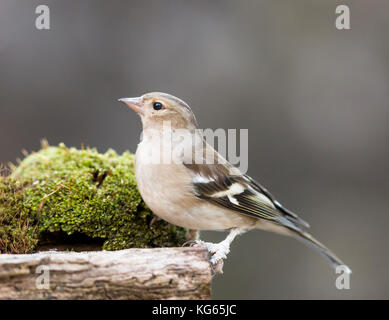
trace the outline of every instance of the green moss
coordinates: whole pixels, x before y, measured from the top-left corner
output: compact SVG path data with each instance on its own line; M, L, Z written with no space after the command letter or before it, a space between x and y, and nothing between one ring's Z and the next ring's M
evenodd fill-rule
M24 199L23 192L26 186L18 182L8 178L0 178L0 253L25 253L33 251L38 242L38 236L36 224L29 208L23 206Z
M111 149L102 155L94 149L77 150L61 144L57 147L47 146L38 152L28 156L15 168L10 176L0 180L0 252L13 252L17 253L32 252L48 233L64 232L68 235L81 234L93 238L103 238L103 249L112 250L135 247L140 248L174 246L181 245L185 238L185 229L172 226L162 220L149 227L150 222L154 216L144 203L137 189L134 173L134 157L129 151L119 155Z

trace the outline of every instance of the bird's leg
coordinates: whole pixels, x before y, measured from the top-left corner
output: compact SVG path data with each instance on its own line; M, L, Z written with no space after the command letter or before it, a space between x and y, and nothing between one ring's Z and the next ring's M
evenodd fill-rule
M159 221L160 220L162 219L157 216L154 216L149 224L150 229L151 228L155 222Z
M210 261L215 268L216 273L222 273L223 259L227 259L227 255L230 251L230 245L236 236L245 232L245 229L237 228L233 228L228 235L224 240L218 243L214 243L206 242L199 240L196 241L196 244L200 245L205 246L212 255Z
M195 229L189 229L186 234L185 237L187 241L194 240L198 240L199 236L199 231Z

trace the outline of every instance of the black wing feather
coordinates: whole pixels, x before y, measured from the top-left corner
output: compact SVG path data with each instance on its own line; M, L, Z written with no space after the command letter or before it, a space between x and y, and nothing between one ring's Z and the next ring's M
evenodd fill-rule
M247 175L243 175L256 189L257 190L267 196L272 202L277 209L285 214L291 218L295 219L297 223L301 224L303 226L308 228L310 227L309 223L302 219L296 214L283 206L280 202L278 202L272 194L264 187L256 181Z

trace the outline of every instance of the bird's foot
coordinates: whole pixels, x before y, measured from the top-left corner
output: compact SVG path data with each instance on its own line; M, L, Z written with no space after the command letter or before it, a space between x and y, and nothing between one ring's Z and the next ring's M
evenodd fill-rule
M211 255L211 257L210 261L213 267L214 272L222 274L223 272L223 267L224 263L223 259L227 259L227 255L230 251L230 246L228 242L227 241L223 241L219 243L215 243L205 242L201 240L198 240L191 243L194 246L199 246L206 247L208 251Z
M199 240L195 242L197 243L196 244L206 247L208 251L209 251L211 255L211 259L210 260L212 264L216 264L219 260L226 259L227 255L230 251L230 247L228 243L223 241L219 243L214 243L206 242Z

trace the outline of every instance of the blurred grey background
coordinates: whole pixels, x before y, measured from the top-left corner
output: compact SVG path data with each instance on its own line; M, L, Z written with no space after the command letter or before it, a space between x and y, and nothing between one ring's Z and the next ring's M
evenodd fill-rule
M37 151L41 137L46 137L52 145L62 142L70 146L91 145L103 151L111 147L121 152L127 149L136 150L141 128L138 116L117 102L117 98L155 91L171 93L187 101L192 107L202 128L247 128L249 132L249 173L272 191L281 202L310 222L312 233L336 252L353 270L350 290L337 290L335 284L336 274L318 254L292 239L259 231L253 231L238 238L233 244L222 275L214 278L213 297L223 299L312 299L389 298L388 214L389 168L389 85L389 2L384 0L354 1L267 0L151 1L48 1L0 0L0 162L14 161L24 148ZM51 31L40 31L35 28L35 7L40 4L48 4L51 11ZM336 5L348 4L351 11L351 30L338 31L334 26ZM214 241L223 239L224 233L202 232L202 238Z

